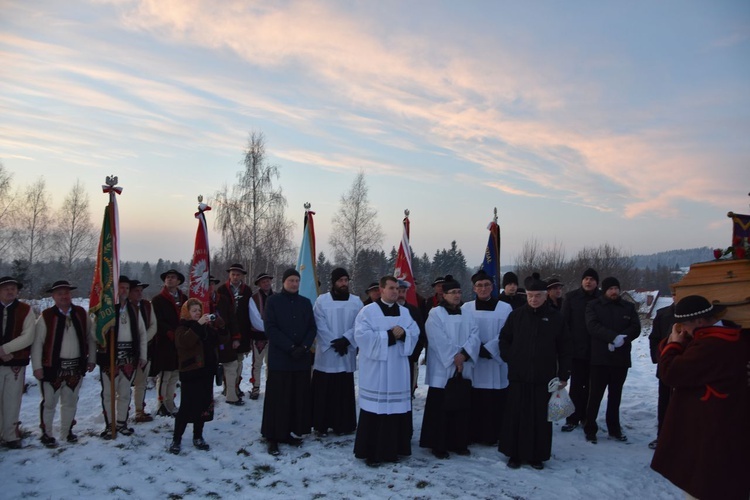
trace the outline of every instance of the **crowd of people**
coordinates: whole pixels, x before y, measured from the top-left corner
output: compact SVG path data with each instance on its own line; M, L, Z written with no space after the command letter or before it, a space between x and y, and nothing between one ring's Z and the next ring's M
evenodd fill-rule
M115 355L98 343L87 311L72 302L73 285L61 279L47 290L55 304L36 317L30 306L17 299L23 283L11 277L0 278L0 307L3 316L0 354L0 438L7 449L23 448L18 422L28 363L41 389L41 444L52 449L59 444L52 432L56 408L60 406L60 439L75 444L74 422L81 379L99 365L105 439L131 435L130 408L135 407L134 423L152 421L145 402L147 379L156 377L157 416L174 417L174 435L168 451L180 455L186 426L192 423L194 448L209 450L203 432L214 413L213 381L222 384L225 402L236 407L260 398L262 367L266 366L261 432L270 455L280 455L280 445L301 446L303 435L355 434L353 454L371 467L410 455L413 435L412 402L423 351L428 389L419 443L438 459L471 454L470 445L496 446L507 458L507 468L542 468L551 455L553 428L548 418L549 392L568 387L575 409L561 428L563 433L583 428L583 441L597 444L599 406L607 390L606 432L611 440L627 442L618 411L631 359L631 344L642 332L635 305L621 298L620 283L614 276L600 281L595 269L584 271L580 287L564 295L559 278L542 279L537 272L524 280L522 289L514 272L504 274L500 295L493 297L493 278L481 271L470 278L475 300L462 302L463 287L450 275L433 280L434 295L412 304L405 302L410 284L388 275L367 287L365 303L349 291L349 274L343 267L332 270L330 291L313 302L299 294L300 274L292 268L284 272L279 293L272 290L273 277L263 272L254 279L255 293L246 282L247 272L240 263L228 268L226 283L211 276L208 306L180 291L186 277L174 268L162 273L163 288L150 302L142 298L147 284L120 275L114 328L109 339ZM657 439L648 445L656 450L652 467L688 493L698 497L747 498L748 481L741 474L747 468L750 445L747 372L748 332L719 319L721 310L700 296L691 296L657 313L651 338L652 358L658 364L659 398ZM252 388L246 395L239 388L244 374ZM174 399L180 382L179 409Z

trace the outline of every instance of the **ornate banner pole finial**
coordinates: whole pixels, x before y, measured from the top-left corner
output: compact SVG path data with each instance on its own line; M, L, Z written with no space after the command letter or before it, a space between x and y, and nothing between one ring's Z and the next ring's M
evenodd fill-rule
M203 201L203 195L201 194L199 194L197 198L197 201L200 203L204 202Z
M409 209L405 209L404 212L405 216L408 217L410 213Z
M312 205L308 202L305 202L304 205L305 210L310 210L311 206Z
M498 215L497 209L498 208L494 207L494 213L493 222L497 223L498 217L497 213Z

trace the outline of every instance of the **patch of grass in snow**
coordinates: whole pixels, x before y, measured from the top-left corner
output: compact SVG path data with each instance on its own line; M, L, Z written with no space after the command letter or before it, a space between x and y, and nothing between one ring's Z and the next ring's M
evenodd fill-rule
M98 471L99 471L104 468L104 464L98 463L100 464L94 464L92 467L93 470Z
M275 470L273 466L266 464L261 464L259 465L255 465L252 473L247 476L256 482L261 480L265 475L270 474L274 474Z
M423 489L430 485L429 481L421 480L416 483L416 487L419 489Z
M243 447L244 448L240 448L236 453L237 455L250 456L250 453Z
M133 495L133 490L130 488L125 488L118 486L113 486L108 489L109 493L116 493L117 491L121 491L129 495Z

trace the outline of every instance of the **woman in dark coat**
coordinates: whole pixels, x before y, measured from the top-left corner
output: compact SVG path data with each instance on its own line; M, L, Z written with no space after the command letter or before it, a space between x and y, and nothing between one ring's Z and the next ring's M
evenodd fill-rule
M213 420L213 379L217 371L216 332L210 325L210 316L203 313L203 306L199 300L191 298L184 303L181 310L180 324L175 333L175 342L178 354L181 389L181 398L179 410L176 416L173 439L169 451L174 454L179 454L181 447L181 440L188 423L193 423L193 443L196 448L206 451L210 448L203 438L204 422Z

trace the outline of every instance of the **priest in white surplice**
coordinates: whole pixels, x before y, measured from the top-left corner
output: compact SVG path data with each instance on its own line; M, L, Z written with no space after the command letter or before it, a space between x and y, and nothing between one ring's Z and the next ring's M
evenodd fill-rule
M461 306L462 294L460 284L448 274L443 285L443 296L438 305L431 309L425 326L428 341L426 382L429 387L423 419L419 446L432 449L432 454L441 459L448 458L450 450L464 456L469 454L470 413L471 409L469 402L456 408L446 408L446 384L454 375L472 381L473 370L480 348L478 327L471 314L462 314Z
M349 293L349 275L344 268L335 268L331 274L331 291L318 297L313 308L317 331L312 379L313 407L313 426L319 436L326 436L330 428L336 435L351 434L356 428L356 412L354 382L354 372L356 368L356 345L354 337L354 324L356 316L363 307L362 302L357 296Z
M354 449L355 456L366 460L367 465L376 466L382 462L397 462L399 455L411 456L412 421L409 358L418 340L419 329L406 308L397 304L398 294L398 282L393 276L384 276L379 283L381 298L361 310L355 321L355 341L359 349L359 397L360 413Z
M472 396L471 441L487 445L496 445L499 438L502 416L508 385L508 366L500 357L499 344L499 333L512 309L510 305L491 296L493 287L492 278L481 270L472 277L473 289L476 295L476 300L465 303L462 307L463 312L474 316L479 328L480 350L474 366Z

